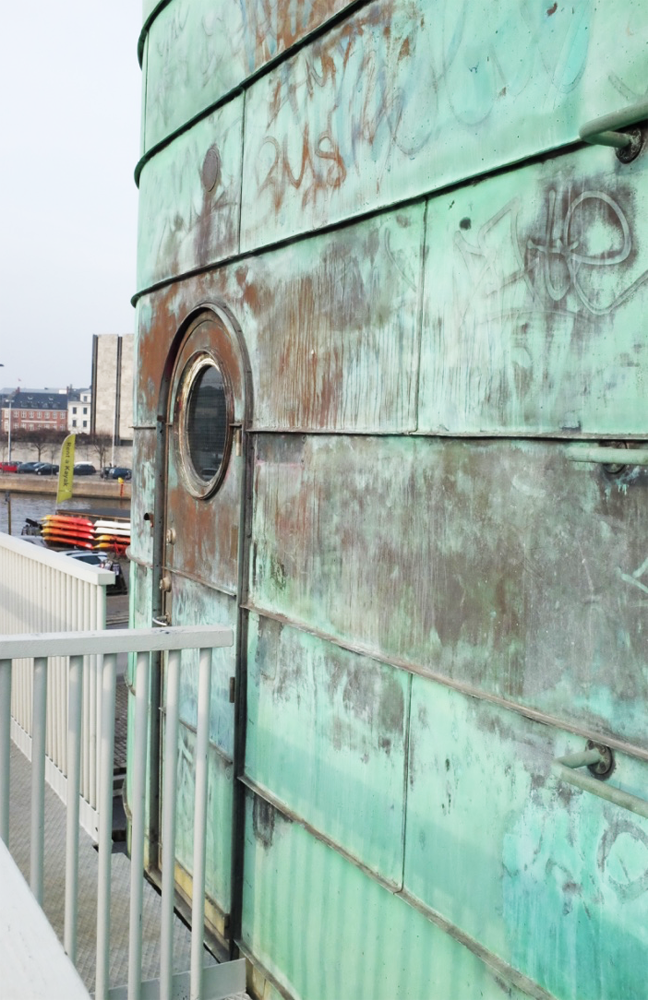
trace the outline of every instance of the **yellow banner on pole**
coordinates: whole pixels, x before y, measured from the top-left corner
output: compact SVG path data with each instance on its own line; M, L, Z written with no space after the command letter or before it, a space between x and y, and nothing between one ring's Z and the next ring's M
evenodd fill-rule
M65 439L62 445L60 459L60 464L56 505L60 505L62 502L71 498L73 494L73 476L76 434L70 434Z

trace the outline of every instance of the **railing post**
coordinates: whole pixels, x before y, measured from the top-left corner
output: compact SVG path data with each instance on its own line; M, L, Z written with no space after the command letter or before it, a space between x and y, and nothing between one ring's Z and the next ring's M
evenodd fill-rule
M3 658L0 662L0 838L8 847L9 841L10 797L10 754L11 750L10 737L11 713L12 660Z
M42 905L43 895L44 816L46 733L47 682L47 656L34 658L33 675L32 746L31 838L30 847L30 887L37 901Z
M110 926L110 901L113 801L114 742L115 714L116 672L117 657L113 654L106 654L103 659L102 674L100 750L99 783L99 861L97 915L97 958L95 1000L106 1000L109 988Z
M68 684L69 693L68 714L67 764L68 770L67 789L66 844L65 916L64 937L64 947L71 961L76 963L77 922L79 819L80 774L83 664L83 656L72 656L69 663Z
M129 943L128 999L139 1000L141 989L142 923L146 785L150 653L141 651L137 656L136 669L136 693L132 793L131 860L131 885Z
M211 678L211 648L200 648L198 692L198 712L195 757L195 786L194 841L192 892L192 926L191 949L190 1000L200 1000L202 993L202 976L203 972L205 887L206 833L208 778L208 766Z
M164 776L164 784L162 804L162 904L160 973L160 1000L171 1000L173 993L172 987L173 967L173 934L175 887L175 870L176 800L176 761L179 726L179 692L181 655L179 651L171 651L168 658L166 688L166 706Z
M84 656L103 655L100 740L99 855L96 988L96 1000L106 1000L109 991L110 912L116 652L137 651L134 751L130 762L132 819L131 830L131 884L128 991L129 1000L138 1000L142 992L142 914L147 800L151 650L169 650L165 790L163 825L163 931L161 988L164 996L172 995L175 832L177 791L175 785L179 703L180 649L199 649L198 717L195 756L195 784L192 934L190 988L192 998L201 997L203 969L208 767L212 649L232 645L232 629L213 626L180 627L165 629L101 630L74 634L54 633L0 636L0 833L8 838L10 803L8 783L10 755L10 710L13 660L18 657L33 658L31 831L30 878L33 894L42 905L44 874L43 867L46 728L49 665L54 657L70 657L68 672L68 716L67 753L69 761L65 909L65 946L73 959L76 948L78 880L77 860L78 844L80 749L83 740ZM51 697L60 697L60 687L49 685Z

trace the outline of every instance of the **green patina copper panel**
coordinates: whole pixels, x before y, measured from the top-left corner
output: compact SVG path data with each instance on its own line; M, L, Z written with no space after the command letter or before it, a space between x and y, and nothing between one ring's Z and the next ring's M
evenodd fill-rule
M151 590L150 569L133 562L129 567L129 608L130 620L135 628L149 627L151 616Z
M213 113L163 150L145 166L140 179L138 261L138 287L143 288L155 282L198 266L209 260L219 260L238 251L241 156L242 100L238 99Z
M611 731L642 744L645 739L648 671L645 631L645 496L648 474L635 468L615 479L600 466L571 462L564 445L539 442L470 442L445 439L263 436L257 442L250 598L256 606L317 629L397 663L408 664L568 719L574 715L601 732Z
M308 834L299 824L289 821L263 801L250 795L247 802L243 941L259 961L293 997L320 1000L339 998L364 1000L421 1000L425 998L482 998L486 1000L520 1000L527 996L409 905L365 875L343 857Z
M251 615L248 654L248 668L246 774L327 837L399 888L402 880L404 823L404 783L410 679L404 672L348 652L277 622Z
M643 223L647 206L645 193L648 159L645 154L630 164L621 165L610 148L589 146L577 152L494 177L429 202L418 430L436 433L476 434L485 433L547 434L648 435L644 398L647 351L644 322L648 301L648 241Z
M237 626L237 608L235 599L215 591L196 581L174 574L173 581L173 624L190 625L211 622L232 628L235 635ZM234 648L212 649L210 732L210 739L227 758L231 759L233 752L233 708L229 696L229 678L234 675ZM180 684L180 720L195 729L197 723L198 669L199 651L195 650L182 652Z
M446 0L431 7L427 0L404 3L380 0L363 8L255 84L247 94L241 240L243 250L411 197L578 139L578 128L594 117L634 103L645 90L644 18L639 4L611 5L582 0L569 4L477 2L469 4Z
M148 38L149 58L146 76L146 149L150 148L166 136L221 98L269 61L288 49L347 5L350 0L175 0L160 12L151 26Z
M131 511L131 525L142 525L143 531L132 531L130 550L132 556L138 560L151 564L153 555L153 530L150 520L144 521L144 514L154 511L155 483L156 433L155 429L142 429L136 428L133 433L132 490Z
M415 427L420 271L423 236L423 205L414 208L246 261L234 270L242 308L237 310L250 352L255 398L254 427L350 430L407 430Z
M143 82L141 97L140 139L140 156L143 156L146 150L146 85L148 62L148 39L145 39L143 47L141 57L142 78Z
M143 0L142 7L142 22L144 23L149 16L153 12L160 2L160 0Z
M137 404L140 421L155 424L158 395L167 352L181 323L198 302L225 300L242 328L250 358L254 396L254 427L391 432L415 430L420 279L423 233L423 205L419 205L291 246L190 278L146 297L140 306L138 341L139 373Z
M419 677L413 677L408 794L405 888L562 1000L640 1000L645 994L644 957L648 948L648 895L646 884L648 861L648 821L561 782L550 773L552 758L585 748L585 740L528 720L483 701L471 699ZM615 771L608 783L644 797L648 765L617 754Z
M231 863L232 764L223 759L211 746L208 763L207 821L206 856L206 892L208 901L214 902L222 913L228 913L230 909ZM195 734L181 724L176 765L177 785L178 792L176 826L176 860L190 876L193 871L195 775Z

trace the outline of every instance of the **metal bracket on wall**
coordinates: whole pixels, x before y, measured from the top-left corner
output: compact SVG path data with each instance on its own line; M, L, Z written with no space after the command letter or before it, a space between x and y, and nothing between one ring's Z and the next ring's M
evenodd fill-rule
M566 455L569 461L588 463L594 463L613 466L648 466L648 448L626 448L614 446L590 446L572 445L567 448Z
M587 123L579 129L579 136L584 142L614 147L621 162L631 162L639 153L643 144L643 135L641 129L637 128L630 131L622 132L618 130L648 119L648 101L643 101L621 110L602 116Z
M565 782L595 795L645 818L648 818L648 802L632 794L604 783L605 779L613 772L614 762L611 748L590 742L586 750L554 759L552 763L552 770L555 775ZM586 767L597 776L580 773L578 768Z

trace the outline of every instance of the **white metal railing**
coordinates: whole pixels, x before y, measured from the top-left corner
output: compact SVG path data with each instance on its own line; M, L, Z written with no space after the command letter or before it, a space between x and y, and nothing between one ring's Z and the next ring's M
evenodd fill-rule
M244 961L203 968L207 794L207 772L212 648L233 645L233 630L221 626L184 627L99 631L90 633L0 636L0 838L8 844L11 795L10 766L10 702L14 661L27 657L33 662L33 731L31 789L30 884L37 901L42 904L43 887L45 730L49 663L53 657L65 657L69 665L69 694L67 744L68 763L64 940L65 951L75 962L77 936L79 815L84 657L102 655L100 744L97 915L96 998L137 1000L152 995L168 1000L188 986L191 999L223 997L244 988ZM165 760L176 761L179 711L180 658L182 649L199 649L198 710L196 746L191 967L188 973L173 975L174 870L176 798L175 767L165 766L162 812L162 866L160 968L160 987L142 983L142 923L146 785L151 651L167 651ZM109 987L113 773L117 653L136 652L135 710L131 760L132 776L131 862L128 990Z
M103 629L106 623L106 589L116 578L111 571L88 565L43 547L0 533L0 635L81 631ZM99 659L93 656L85 658L82 708L81 823L89 834L96 838L97 826L97 738L100 710ZM50 659L48 668L50 695L47 705L46 780L65 803L68 770L67 761L67 663L62 657ZM12 694L13 738L23 753L30 759L33 733L31 718L33 695L31 663L18 661L14 664Z

